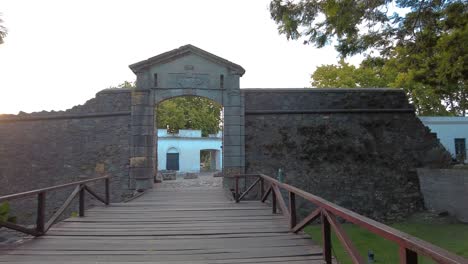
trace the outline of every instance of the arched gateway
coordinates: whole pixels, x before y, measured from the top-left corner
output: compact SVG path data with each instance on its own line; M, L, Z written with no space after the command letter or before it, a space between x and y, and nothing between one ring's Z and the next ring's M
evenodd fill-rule
M131 143L130 174L130 186L139 189L151 189L153 177L157 169L157 137L155 131L155 108L157 104L170 98L181 96L199 96L208 98L218 103L224 107L223 155L223 171L228 174L243 172L245 166L244 155L244 101L240 91L239 79L245 72L243 67L191 45L186 45L179 48L131 65L131 70L137 75L137 88L132 92L131 123L132 138Z

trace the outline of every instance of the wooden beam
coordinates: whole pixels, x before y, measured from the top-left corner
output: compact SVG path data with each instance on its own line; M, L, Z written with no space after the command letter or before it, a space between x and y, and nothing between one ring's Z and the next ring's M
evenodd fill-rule
M77 186L76 186L72 193L69 196L64 203L54 214L45 225L44 233L45 232L50 229L50 228L56 221L60 216L63 213L73 200L81 189L79 185Z
M40 192L39 194L38 192L37 206L37 210L36 229L36 236L44 235L45 231L45 217L46 211L45 213L46 207L46 192Z
M296 233L300 231L310 223L316 219L321 216L321 208L319 208L315 210L302 220L302 221L292 228L292 232Z
M268 197L269 195L272 191L272 187L270 186L264 194L261 199L261 202L264 203Z
M106 200L105 199L101 197L89 187L85 185L83 186L85 190L98 200L103 203L106 204Z
M110 204L110 178L106 178L105 181L105 204L108 205Z
M334 230L336 235L344 247L351 259L354 264L364 264L366 263L362 257L359 253L356 247L355 247L350 239L342 227L333 215L328 213L325 209L322 212L326 217L329 221Z
M27 234L34 236L39 236L39 234L37 234L36 230L24 227L13 223L7 222L0 222L0 227L4 227L21 232Z
M411 250L404 247L401 247L399 248L400 264L417 264L418 262L418 257L417 253Z
M273 190L276 196L276 198L278 202L280 209L283 215L287 216L289 214L289 210L288 209L281 193L280 190L277 185L273 185Z
M254 188L252 187L256 187L255 186L260 180L260 178L258 178L254 183L250 185L246 191L242 193L238 199L240 202L246 194L252 189Z
M277 199L276 194L273 190L272 195L272 213L275 214L277 213ZM271 188L273 189L273 185Z
M293 192L289 192L289 228L292 229L297 223L296 207L295 200L295 195Z
M109 178L111 176L104 176L102 177L101 177L85 180L70 183L66 184L58 185L50 187L39 189L29 191L20 193L13 194L2 196L0 196L0 202L1 202L9 200L13 200L21 198L35 195L44 192L49 192L49 191L61 189L77 185L96 181Z
M80 217L84 217L85 215L85 188L84 190L83 185L80 185L79 198L79 215Z
M238 203L239 203L239 177L236 177L235 180L235 202Z
M330 224L326 216L322 213L321 212L322 232L322 237L323 247L322 245L323 251L323 257L326 264L332 264L332 252L331 237L331 233Z

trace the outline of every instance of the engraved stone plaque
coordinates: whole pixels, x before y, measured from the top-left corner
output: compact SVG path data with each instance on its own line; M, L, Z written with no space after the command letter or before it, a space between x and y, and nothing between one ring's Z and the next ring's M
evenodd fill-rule
M209 86L209 76L208 74L204 74L182 73L172 73L174 74L169 74L169 86L175 88L198 88L207 89Z

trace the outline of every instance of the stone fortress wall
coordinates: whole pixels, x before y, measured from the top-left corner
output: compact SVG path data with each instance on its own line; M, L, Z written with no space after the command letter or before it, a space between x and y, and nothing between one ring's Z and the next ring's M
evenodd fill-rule
M245 97L245 141L246 173L261 173L276 177L279 167L284 171L286 182L362 214L381 220L394 220L405 217L414 212L423 209L423 202L416 170L421 167L446 167L450 161L450 156L437 139L421 122L416 116L403 91L394 89L247 89L242 91Z
M128 167L130 152L129 144L131 91L123 89L113 90L109 89L99 92L94 99L89 100L84 104L65 111L55 112L41 112L29 114L7 115L0 117L0 195L15 193L106 175L111 175L111 201L119 201L132 194L128 188ZM36 197L11 202L12 214L29 223L34 222L36 211ZM54 191L47 194L47 212L49 216L60 207L71 192L73 188L58 191ZM102 193L104 185L103 181L96 184L94 188L98 193ZM77 212L77 200L66 213Z
M247 173L263 172L274 177L279 168L284 169L286 182L373 218L384 220L394 220L424 208L415 168L431 166L441 168L448 166L450 157L435 137L419 120L402 90L386 89L242 89L241 93L245 101L245 161ZM107 174L111 175L112 201L120 201L133 193L129 172L131 152L131 102L132 90L112 89L99 92L94 99L64 112L44 112L1 117L0 122L0 195L25 191ZM13 204L20 219L25 215L34 220L35 200L27 199ZM71 190L51 193L47 200L49 214L60 206ZM95 189L102 190L102 183ZM76 210L76 206L68 211Z

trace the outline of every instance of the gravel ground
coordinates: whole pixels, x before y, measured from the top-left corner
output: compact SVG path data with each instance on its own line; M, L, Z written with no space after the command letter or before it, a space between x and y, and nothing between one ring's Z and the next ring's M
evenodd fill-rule
M183 175L177 176L176 180L167 180L162 182L158 184L158 187L163 188L184 189L188 188L193 189L199 189L222 188L222 177L213 177L214 172L204 172L199 174L198 178L194 179L183 179Z

